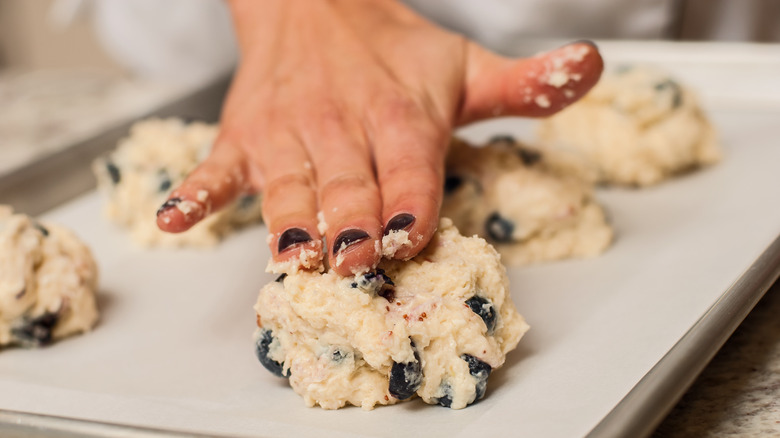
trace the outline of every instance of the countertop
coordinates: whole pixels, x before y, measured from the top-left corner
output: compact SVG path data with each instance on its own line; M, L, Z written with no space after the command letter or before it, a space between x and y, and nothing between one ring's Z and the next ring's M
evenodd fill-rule
M759 437L780 436L780 316L780 281L777 281L729 339L687 392L653 434L653 438L704 437Z

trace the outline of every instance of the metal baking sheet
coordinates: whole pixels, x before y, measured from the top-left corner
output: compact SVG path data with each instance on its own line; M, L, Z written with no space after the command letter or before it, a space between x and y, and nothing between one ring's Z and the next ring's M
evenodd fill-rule
M101 266L101 322L93 332L41 350L8 349L0 352L0 423L0 430L24 436L46 433L62 436L159 436L167 433L236 436L397 436L403 434L472 437L511 432L512 436L640 436L647 433L778 275L780 267L780 219L779 133L780 107L766 100L752 109L738 91L732 108L727 84L711 89L705 84L719 84L710 75L728 75L761 86L765 74L780 75L780 55L774 65L763 57L746 57L710 73L703 66L708 50L692 51L682 61L674 46L666 46L671 58L654 58L658 45L603 45L606 59L640 57L644 46L649 58L698 87L723 140L726 156L722 164L646 190L609 189L598 192L618 235L614 246L598 259L569 261L509 270L514 301L533 327L503 368L493 373L485 400L459 412L425 405L419 401L364 412L354 407L333 412L306 408L298 396L259 365L252 354L253 305L258 289L272 277L262 272L269 256L261 226L234 235L212 251L144 250L133 246L122 231L100 219L100 198L92 191L43 215L71 227L91 245ZM504 118L464 130L463 135L476 141L500 132L530 139L533 122Z

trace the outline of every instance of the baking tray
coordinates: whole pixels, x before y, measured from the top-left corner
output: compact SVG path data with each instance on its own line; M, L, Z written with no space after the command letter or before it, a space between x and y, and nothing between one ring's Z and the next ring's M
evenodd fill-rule
M87 157L111 147L125 126L71 149L90 153L61 156L62 162L83 165L81 171L71 170L82 185L56 194L58 186L38 181L36 176L59 182L68 173L57 160L39 163L0 181L0 200L72 227L93 248L102 270L100 305L104 316L94 332L39 350L8 349L0 352L0 436L388 436L410 433L469 437L511 432L512 436L641 436L650 432L780 273L780 185L778 133L780 102L771 98L777 89L751 90L780 78L780 51L777 46L615 43L601 45L608 61L642 60L665 67L698 89L722 137L727 157L722 164L643 191L612 189L598 191L618 234L615 245L599 259L568 261L509 270L513 299L533 328L490 380L487 398L461 412L426 406L418 401L364 412L354 407L334 412L307 408L287 386L263 370L253 357L251 338L255 318L251 308L260 286L272 278L262 271L269 257L262 226L239 232L212 251L148 251L132 246L122 232L99 218L100 200L88 184ZM499 132L530 138L533 122L504 118L465 129L461 134L477 142ZM212 88L207 110L197 110L185 100L167 108L161 114L182 114L186 111L214 111L224 84ZM760 96L752 107L750 96Z

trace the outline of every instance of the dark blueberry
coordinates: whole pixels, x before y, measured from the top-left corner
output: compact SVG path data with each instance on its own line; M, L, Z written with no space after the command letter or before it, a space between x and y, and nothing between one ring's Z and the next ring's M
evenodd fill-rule
M107 161L105 165L111 179L111 180L115 185L119 183L121 179L121 174L119 169L115 164L110 161Z
M12 328L12 334L23 346L30 347L37 347L49 344L52 340L52 330L58 321L59 317L58 313L47 312L33 319L25 318L19 326Z
M411 397L418 390L422 383L422 365L417 352L415 348L414 353L414 361L405 363L394 363L391 369L389 384L389 391L392 396L400 400L405 400ZM412 342L412 347L414 350L414 343Z
M158 173L158 177L160 181L158 188L158 192L167 192L172 186L172 182L166 170L160 169Z
M282 273L276 278L275 282L277 282L282 283L287 276L287 274L286 273Z
M457 175L449 175L445 177L444 186L444 194L451 194L460 187L464 183L463 178Z
M525 166L531 166L540 161L542 157L541 153L539 151L527 148L517 148L517 153Z
M497 144L501 144L512 145L516 143L516 139L513 136L504 134L494 136L487 142L491 145Z
M658 83L654 87L655 91L662 92L666 90L671 90L673 94L672 101L672 108L674 109L680 107L682 103L682 91L679 84L671 79L667 79L663 81Z
M481 317L487 328L489 335L494 331L497 319L495 308L491 301L485 298L476 295L466 301L466 303L472 311Z
M355 278L355 281L351 283L351 288L358 288L366 292L384 297L386 299L391 302L394 300L394 284L390 277L386 275L384 270L378 267L375 272L369 272Z
M274 360L269 357L269 352L270 346L274 339L272 332L270 330L260 329L261 331L260 335L257 339L255 344L257 357L263 366L273 374L280 377L289 377L289 370L285 375L283 364Z
M33 226L38 230L39 230L44 237L48 237L50 234L49 230L37 222L33 222Z
M244 194L239 198L238 203L238 208L240 209L247 210L251 208L255 203L257 199L257 195L253 194Z
M515 226L514 223L504 218L498 213L494 211L487 219L485 223L485 231L489 238L496 242L503 243L508 243L512 242L512 237Z
M344 360L352 356L353 353L351 351L345 350L339 347L334 347L330 354L332 361L338 364L342 363Z
M182 200L180 197L175 197L167 200L163 203L157 211L156 214L158 216L168 210L174 207L179 204Z
M332 251L335 256L339 251L340 251L354 244L369 238L369 234L363 230L359 229L349 229L341 232L334 241L334 245Z
M488 364L473 356L464 353L461 357L468 365L470 374L477 379L475 401L480 399L484 396L486 389L488 378L493 368Z
M451 387L448 383L444 382L441 386L444 395L436 399L435 398L435 402L441 406L446 407L451 407L452 401L452 391Z
M299 244L310 242L312 239L309 233L302 229L298 228L289 228L282 233L278 241L278 254Z

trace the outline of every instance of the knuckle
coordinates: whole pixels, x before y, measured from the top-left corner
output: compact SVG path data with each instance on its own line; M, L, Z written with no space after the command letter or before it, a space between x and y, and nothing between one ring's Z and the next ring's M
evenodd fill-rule
M373 183L367 175L359 172L348 171L336 174L331 177L327 180L322 182L320 189L321 193L325 196L334 193L342 191L350 191L363 190L372 185Z
M272 179L267 181L264 186L264 195L267 200L273 199L280 196L287 196L291 190L304 188L309 190L312 188L312 184L310 176L301 172L289 172L277 176Z

